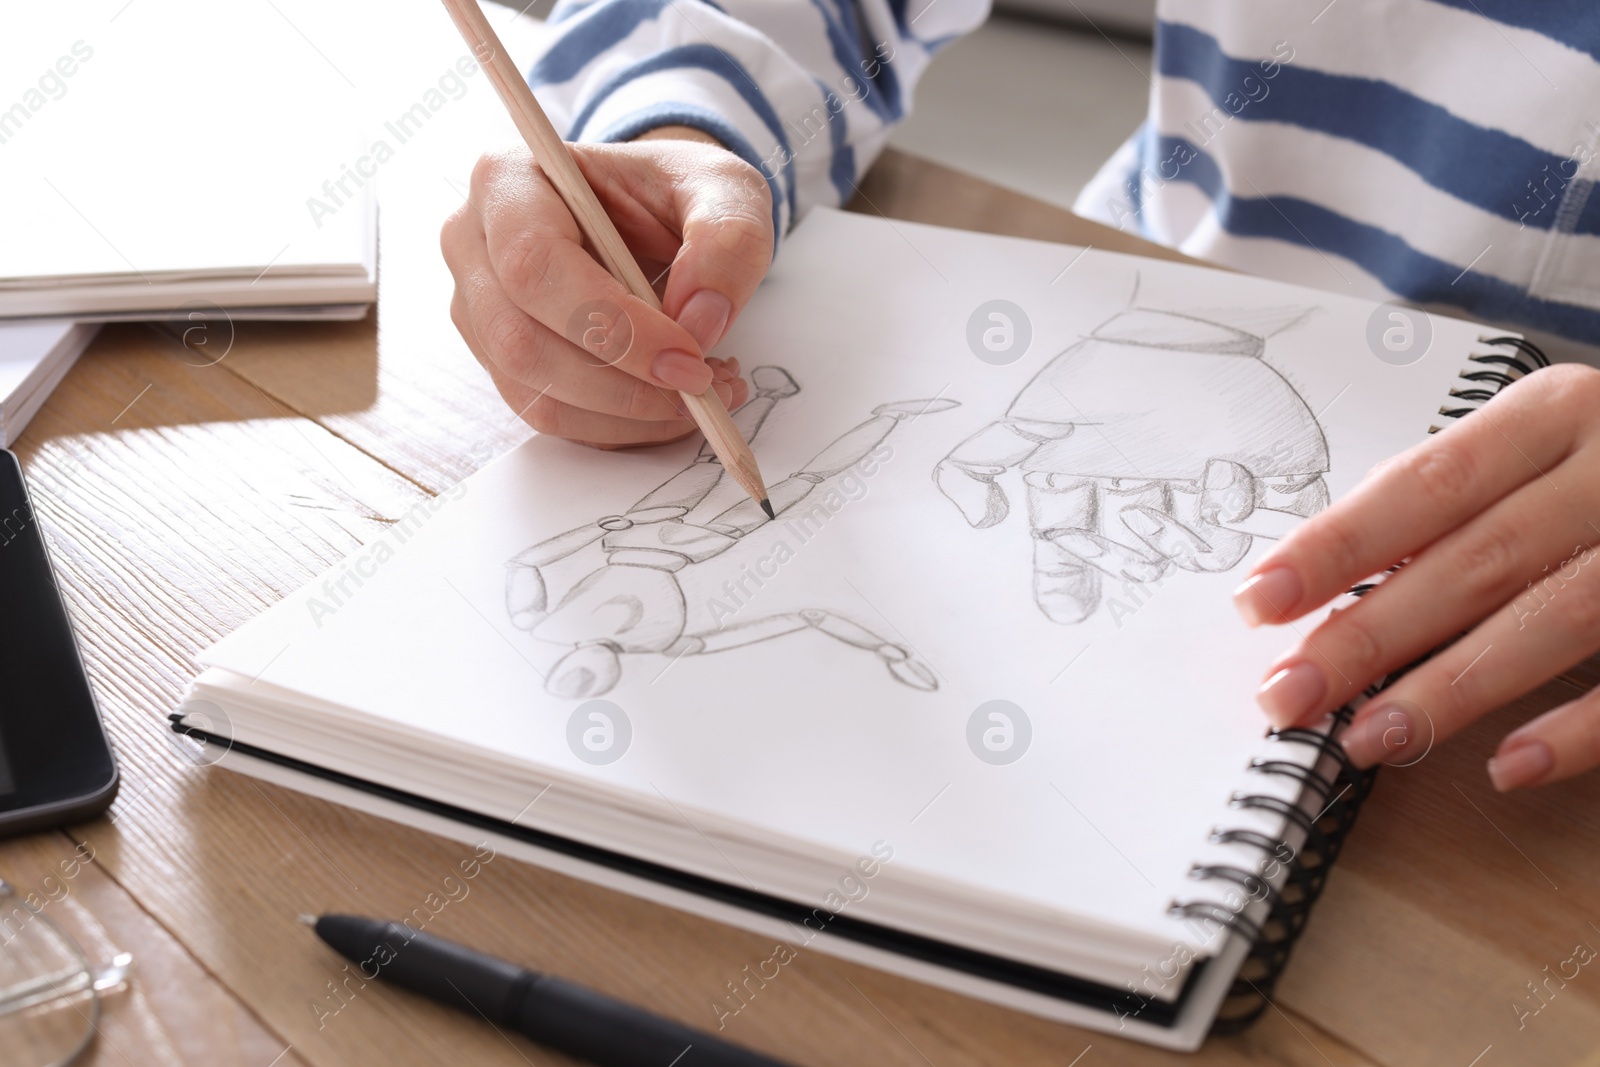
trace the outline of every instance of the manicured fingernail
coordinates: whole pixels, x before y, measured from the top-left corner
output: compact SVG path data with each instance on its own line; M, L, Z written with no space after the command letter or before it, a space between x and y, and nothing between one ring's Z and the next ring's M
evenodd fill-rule
M1327 683L1321 670L1313 664L1302 660L1291 664L1270 676L1257 693L1258 702L1274 725L1284 727L1292 725L1315 709L1327 695Z
M703 393L711 383L712 371L703 359L685 351L670 349L659 353L652 362L651 371L660 382L671 388L696 394Z
M1555 763L1553 752L1545 742L1533 738L1514 743L1501 751L1488 761L1488 772L1496 791L1504 792L1538 783L1550 773Z
M687 300L677 316L678 323L693 336L702 349L708 350L720 340L731 315L731 301L725 296L713 290L699 290Z
M1357 767L1364 769L1385 761L1405 751L1417 738L1413 719L1399 703L1384 705L1369 713L1358 716L1346 730L1340 741L1346 755Z
M721 381L712 381L711 387L726 408L732 401L733 395L733 390L732 386L729 382Z
M1276 566L1254 575L1235 590L1233 595L1234 605L1249 626L1284 623L1303 595L1303 583L1295 571L1285 566Z

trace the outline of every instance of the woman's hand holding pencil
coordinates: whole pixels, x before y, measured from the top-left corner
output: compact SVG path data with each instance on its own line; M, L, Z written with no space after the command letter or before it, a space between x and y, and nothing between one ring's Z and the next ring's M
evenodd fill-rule
M572 212L525 148L483 156L472 176L469 200L445 224L440 241L456 285L451 311L455 324L512 409L538 431L602 447L654 444L695 432L677 391L703 393L709 384L726 406L737 407L749 397L738 363L704 356L719 341L761 281L773 253L773 227L768 187L753 168L697 130L660 129L631 144L573 145L574 158L635 257L651 280L667 274L659 312L634 296L590 255Z

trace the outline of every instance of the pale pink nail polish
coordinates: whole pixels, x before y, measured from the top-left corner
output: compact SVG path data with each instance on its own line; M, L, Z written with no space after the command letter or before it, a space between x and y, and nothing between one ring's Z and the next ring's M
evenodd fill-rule
M1275 566L1251 577L1234 591L1233 597L1236 608L1247 623L1251 627L1286 622L1304 594L1303 582L1295 571L1287 566Z
M1274 725L1281 727L1292 725L1314 710L1327 695L1327 683L1321 670L1313 664L1302 660L1289 665L1270 676L1257 693L1258 702Z
M1504 792L1534 784L1542 780L1553 770L1555 763L1553 752L1545 742L1533 739L1513 743L1509 748L1505 748L1488 761L1487 770L1496 791Z
M703 359L686 351L669 349L659 353L652 362L651 369L656 378L667 387L699 395L703 393L711 383L713 375L712 370Z
M699 290L687 300L677 316L677 322L692 335L703 350L709 350L720 340L731 315L731 302L725 295L711 290Z
M1403 765L1414 760L1411 754L1418 739L1414 719L1399 702L1389 703L1359 715L1344 732L1340 742L1347 757L1358 767L1364 769L1380 763L1395 760L1404 751L1405 757L1395 761Z

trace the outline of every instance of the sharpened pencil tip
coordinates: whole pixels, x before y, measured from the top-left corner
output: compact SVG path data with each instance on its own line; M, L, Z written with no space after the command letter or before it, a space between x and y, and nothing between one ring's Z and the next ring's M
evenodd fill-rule
M298 914L298 921L305 925L314 927L317 922L317 917L306 913Z
M758 503L769 519L775 520L775 512L771 504L769 499L764 498Z

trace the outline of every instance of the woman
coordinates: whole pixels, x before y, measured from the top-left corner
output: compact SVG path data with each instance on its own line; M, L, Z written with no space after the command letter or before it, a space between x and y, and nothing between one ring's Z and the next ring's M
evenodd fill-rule
M1078 212L1225 265L1345 293L1432 305L1525 332L1560 358L1591 358L1600 339L1600 162L1600 73L1600 6L1501 0L1348 0L1288 5L1257 0L1161 3L1149 118L1079 197ZM916 80L940 47L987 17L987 0L593 0L556 7L554 39L529 78L645 269L667 270L663 316L634 301L583 249L575 222L521 150L486 156L474 171L469 202L446 223L441 242L457 283L452 317L508 402L536 429L607 448L675 440L693 429L671 392L713 389L731 407L751 395L736 361L707 357L757 286L786 230L813 205L841 203L908 108ZM1268 673L1258 699L1274 724L1308 723L1350 699L1374 679L1458 638L1361 710L1344 744L1364 767L1425 732L1441 739L1600 649L1600 454L1600 371L1563 362L1505 390L1478 413L1375 470L1360 486L1279 543L1234 595L1250 625L1290 623L1403 558L1410 563L1360 602L1304 634ZM1556 781L1600 765L1600 690L1528 723L1504 738L1487 772L1500 790ZM597 360L579 344L606 303L626 310L633 334L622 355Z

